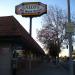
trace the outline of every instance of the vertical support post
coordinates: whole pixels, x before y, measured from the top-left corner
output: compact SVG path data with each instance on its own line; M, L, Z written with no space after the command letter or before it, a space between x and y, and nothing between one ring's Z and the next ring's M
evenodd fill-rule
M14 43L11 43L10 47L11 51L11 67L12 75L16 75L16 60L13 56L14 47ZM15 60L14 61L14 59L15 59Z
M30 33L30 36L32 36L32 17L30 17L30 31L29 29ZM29 64L29 71L31 71L31 54L30 52Z
M10 44L11 56L11 75L13 75L13 44Z
M69 38L68 36L69 44L69 58L70 70L70 75L73 75L73 67L72 54L72 35L73 34L69 33Z
M73 75L73 67L72 54L72 32L69 32L69 38L68 36L69 46L69 58L70 70L70 75ZM71 18L70 11L70 0L67 0L68 12L68 24L71 24L71 21L70 16Z
M29 29L30 33L30 37L32 34L32 17L30 17L30 31Z
M30 51L29 58L29 71L31 71L31 62L32 64L31 59L31 53Z

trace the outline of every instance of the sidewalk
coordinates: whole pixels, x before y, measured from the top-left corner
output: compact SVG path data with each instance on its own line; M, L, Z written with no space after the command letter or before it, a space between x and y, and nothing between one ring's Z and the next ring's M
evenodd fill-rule
M17 75L69 75L69 72L63 68L63 67L59 65L55 65L48 63L42 63L44 64L40 64L42 65L34 69L30 72L25 72L25 70L23 70L17 73Z

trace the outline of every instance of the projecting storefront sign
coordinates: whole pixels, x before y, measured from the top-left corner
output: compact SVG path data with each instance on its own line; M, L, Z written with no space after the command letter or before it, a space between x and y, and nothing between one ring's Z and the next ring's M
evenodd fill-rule
M32 17L41 16L43 14L47 13L47 5L40 2L27 2L23 3L19 4L21 5L17 5L15 10L16 14L21 15L25 17L27 17L34 16Z
M30 30L29 28L30 32L30 36L32 33L32 19L33 17L37 17L47 13L47 5L40 2L26 2L22 3L16 6L15 9L15 13L18 15L22 15L22 17L30 17Z

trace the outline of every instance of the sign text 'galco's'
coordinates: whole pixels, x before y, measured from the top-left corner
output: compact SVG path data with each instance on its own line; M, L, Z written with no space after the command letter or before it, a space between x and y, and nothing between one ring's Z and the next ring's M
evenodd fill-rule
M16 6L15 10L16 14L21 15L25 17L33 17L40 16L46 13L47 13L47 5L40 2L24 2L26 3L21 3L21 4Z

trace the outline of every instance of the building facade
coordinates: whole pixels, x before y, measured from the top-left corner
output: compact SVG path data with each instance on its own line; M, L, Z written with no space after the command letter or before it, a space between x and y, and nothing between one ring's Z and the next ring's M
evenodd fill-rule
M12 70L15 68L20 69L23 67L27 69L31 69L31 65L30 66L29 65L28 62L31 64L35 63L33 62L38 62L42 60L42 58L44 55L44 51L42 49L30 35L22 26L13 16L8 16L4 17L0 17L0 74L3 75L10 75L12 74ZM28 66L30 67L28 68L28 67ZM21 65L22 64L24 65Z

